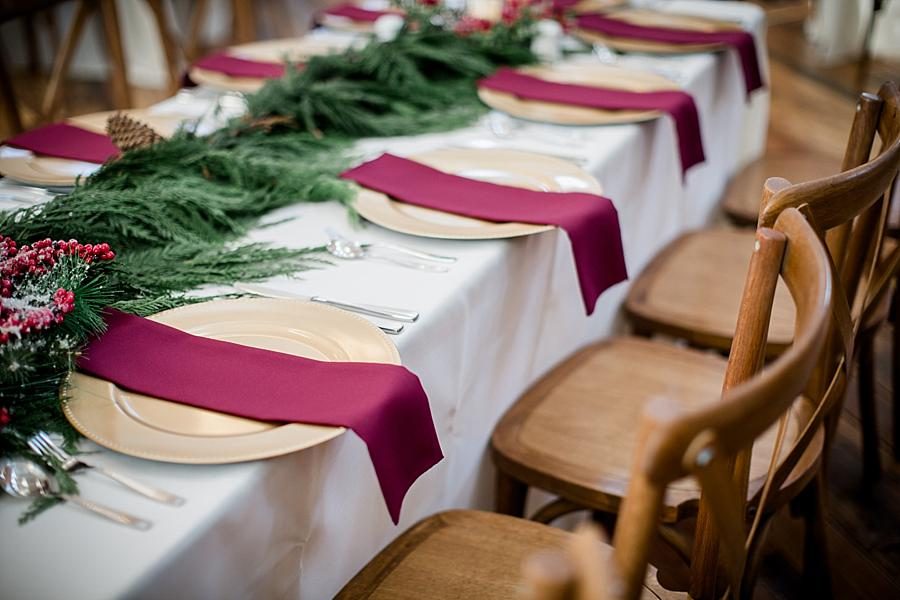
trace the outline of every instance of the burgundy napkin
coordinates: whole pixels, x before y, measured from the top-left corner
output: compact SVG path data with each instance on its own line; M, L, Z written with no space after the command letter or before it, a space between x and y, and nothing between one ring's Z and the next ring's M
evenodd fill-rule
M349 427L366 442L391 518L397 523L404 495L415 480L443 457L432 419L428 400L417 377L401 366L371 363L325 362L195 336L156 322L109 309L104 315L108 331L90 342L79 361L78 369L139 393L238 416L273 422L297 422Z
M29 150L39 155L83 161L101 164L119 154L119 150L112 142L108 136L65 123L55 123L24 132L6 140L6 144L13 147Z
M687 45L700 44L723 44L731 47L737 51L742 67L743 76L747 95L763 86L762 77L754 38L750 33L738 30L710 32L636 25L599 14L585 14L577 17L577 27L589 31L595 31L609 36Z
M610 199L588 193L568 192L563 193L536 191L474 180L448 174L413 161L387 154L345 172L340 176L407 203L451 213L498 222L519 222L559 226L569 234L582 295L587 314L593 313L597 299L603 291L627 278L617 213Z
M400 14L395 11L386 11L365 9L351 4L342 4L324 11L325 14L332 16L342 17L359 22L374 22L380 17L389 14Z
M694 165L705 161L697 108L691 96L681 91L633 92L590 86L551 82L506 68L502 68L489 77L479 81L478 86L512 94L520 98L610 110L659 110L667 113L674 119L675 123L683 173Z
M216 53L202 58L194 63L195 67L210 71L219 72L231 77L238 77L268 79L284 77L285 67L282 63L265 62L245 59L224 53Z

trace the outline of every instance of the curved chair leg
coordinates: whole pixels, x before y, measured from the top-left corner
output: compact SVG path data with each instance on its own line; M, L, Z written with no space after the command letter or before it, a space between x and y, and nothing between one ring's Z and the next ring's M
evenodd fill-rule
M892 435L893 456L895 461L900 461L900 285L896 285L891 305L892 337L892 415L893 420Z
M762 561L763 551L767 537L768 529L772 522L772 515L765 515L762 519L759 529L753 538L750 546L747 551L747 560L740 597L741 600L752 600L759 575L759 572Z
M820 471L796 499L794 509L804 519L804 566L803 581L806 597L827 600L833 599L833 589L829 565L824 500L825 493L824 480Z
M520 517L524 517L526 500L528 487L525 483L515 479L502 471L498 469L496 476L496 497L495 502L496 512L512 516Z
M881 467L875 396L875 376L874 353L875 330L861 332L858 342L858 398L859 402L862 436L863 470L863 482L866 487L870 486L878 481L881 475Z
M584 506L575 503L563 498L558 498L538 510L535 514L530 517L531 520L548 525L558 518L574 512L585 510Z

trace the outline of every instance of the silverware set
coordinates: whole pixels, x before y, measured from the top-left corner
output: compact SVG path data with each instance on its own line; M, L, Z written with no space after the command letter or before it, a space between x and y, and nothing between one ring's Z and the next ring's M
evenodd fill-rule
M372 259L419 271L440 273L447 272L452 264L456 262L456 257L431 253L391 243L366 243L348 239L335 230L329 228L325 230L330 239L326 247L331 254L339 259L352 260ZM305 295L258 284L237 282L232 286L240 292L266 298L299 300L323 304L369 317L385 333L396 335L404 331L406 325L417 321L420 313L409 309L363 303L357 303L316 295Z
M452 257L429 253L399 245L384 243L362 243L348 239L332 228L327 228L326 232L330 238L326 246L329 253L337 258L350 260L373 259L416 270L440 273L449 271L449 265L456 263L456 258Z
M377 305L354 303L318 296L310 296L281 290L262 285L238 282L234 284L234 288L242 292L267 298L299 300L320 303L377 319L379 328L386 333L394 335L401 333L404 329L403 323L414 323L419 317L419 313L411 310ZM380 320L390 321L395 323L387 323Z
M12 496L22 498L57 498L121 525L144 531L149 529L153 526L150 521L110 507L85 499L78 495L61 493L57 482L43 467L31 460L21 457L0 459L0 488ZM33 452L44 459L46 464L60 468L65 472L74 474L83 471L92 471L103 475L133 492L152 500L172 506L180 506L184 504L183 498L138 481L128 476L101 466L90 464L70 454L58 444L45 432L39 432L27 440L27 444Z

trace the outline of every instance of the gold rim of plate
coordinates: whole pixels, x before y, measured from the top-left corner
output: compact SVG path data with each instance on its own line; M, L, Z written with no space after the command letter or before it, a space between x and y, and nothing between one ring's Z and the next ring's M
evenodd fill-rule
M312 447L341 435L346 428L303 424L274 424L242 418L129 392L106 380L75 372L68 379L68 400L62 404L66 417L79 432L98 444L124 454L159 461L192 464L223 464L268 458ZM297 300L255 299L230 299L185 306L155 314L151 319L200 336L321 360L401 364L398 350L379 329L363 318L334 308Z
M410 159L451 174L522 188L554 192L579 192L602 194L602 187L592 176L574 164L564 160L539 154L514 150L490 149L442 149L409 156ZM360 188L355 201L355 208L363 218L388 229L422 237L479 240L511 238L553 230L553 226L511 222L497 223L433 210L394 200L381 192Z
M740 26L732 22L716 20L704 17L634 8L617 10L610 16L632 24L654 27L665 27L709 32L733 30L741 30ZM637 52L659 54L685 54L715 51L723 49L724 45L719 43L705 44L678 44L609 36L593 31L576 28L574 34L587 42L603 44L615 50L625 52Z
M232 91L246 93L252 93L257 91L269 80L264 78L232 77L216 71L207 70L202 68L192 67L189 71L189 78L195 83L219 91Z
M374 22L366 21L357 21L350 18L337 15L332 15L324 13L319 16L319 23L323 26L336 31L341 31L359 33L374 33Z
M628 0L582 0L575 4L570 9L576 14L603 12L624 7L628 2Z
M4 157L0 158L0 174L25 184L50 187L66 187L74 185L78 176L71 173L72 166L86 161L82 161L46 156L33 155L29 156ZM154 114L145 109L131 109L120 111L105 111L66 118L67 123L98 133L105 134L106 123L109 117L120 112L128 115L146 124L164 137L170 137L181 124L181 118L176 116Z
M659 118L661 111L607 110L519 98L512 94L479 87L478 94L482 101L490 107L519 118L564 125L600 125L642 122ZM556 83L594 86L633 92L649 92L679 89L678 85L659 74L628 69L611 65L583 63L557 65L551 68L540 66L517 69L522 73Z

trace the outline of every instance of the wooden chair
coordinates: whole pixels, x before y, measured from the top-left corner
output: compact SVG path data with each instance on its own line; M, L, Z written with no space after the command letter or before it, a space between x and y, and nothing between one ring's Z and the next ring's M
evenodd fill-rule
M52 8L66 0L0 0L0 25L20 18L26 26L26 37L28 44L30 62L35 62L33 37L29 29L33 17L38 14L47 15L52 15ZM11 131L16 134L23 129L23 124L5 57L8 49L0 47L0 94Z
M586 348L557 367L528 391L500 420L491 442L497 472L497 510L508 514L523 515L528 487L537 487L560 497L539 510L532 518L546 523L574 510L589 509L614 516L629 483L628 458L636 444L635 429L641 409L652 397L676 394L698 404L721 388L726 361L717 355L639 338L620 337ZM820 383L797 400L790 419L755 445L753 459L739 469L750 477L745 497L755 506L766 477L769 456L781 455L780 470L788 469L766 508L765 522L775 510L788 504L804 510L810 551L823 548L818 473L827 435L818 425L831 422L840 405L847 379L836 359L852 344L859 318L851 319L848 299L856 295L840 293L845 309L835 315L837 331L822 359ZM900 147L895 144L869 163L836 176L793 186L781 178L768 181L763 195L770 199L760 221L763 226L771 225L778 214L790 207L802 207L820 228L831 229L870 215L897 171ZM671 525L697 514L700 487L689 480L669 489L661 514L661 535L691 565L698 559L697 548ZM873 296L885 286L871 277ZM861 116L858 123L878 123ZM781 298L775 291L776 305ZM730 280L731 273L720 274Z
M269 9L270 0L262 3L249 0L230 0L231 17L230 32L226 43L231 45L251 42L257 40L257 11ZM209 4L208 0L196 0L192 9L185 46L185 52L190 63L200 58L202 51L201 37L203 28L208 18ZM271 20L279 26L280 33L285 31L281 28L284 18Z
M745 502L740 483L732 479L731 466L764 431L790 412L795 399L809 382L830 322L833 282L827 254L815 231L797 210L786 210L773 228L759 230L759 247L751 263L734 352L728 366L729 384L726 391L684 410L674 399L660 398L646 406L639 424L628 489L612 547L594 540L589 544L591 566L584 565L592 587L582 589L579 598L681 598L685 595L663 589L647 571L647 558L665 496L678 488L676 481L691 475L699 480L716 526L703 531L707 544L723 550L721 564L729 585L739 596L743 585L747 539L757 531L748 532L743 518ZM400 536L359 572L336 597L341 598L514 598L523 590L519 571L523 560L543 549L559 549L581 538L547 526L507 516L475 511L450 511L425 519ZM793 347L760 373L774 289L780 273L796 298L798 330ZM717 560L701 578L715 581L720 567ZM780 471L772 467L768 472L774 481ZM777 481L766 489L778 488Z
M41 110L46 119L54 119L63 96L63 82L74 54L83 34L86 23L93 14L98 12L112 71L111 78L114 107L120 109L132 107L131 95L128 83L124 51L122 46L118 12L115 0L78 0L72 21L54 60L50 78L43 98ZM179 63L178 48L172 37L167 15L162 0L145 0L155 19L167 63L170 89L177 89Z
M713 228L684 235L662 250L635 281L625 302L625 311L639 335L662 333L685 339L694 346L725 351L730 345L734 322L733 311L737 304L738 274L746 263L747 250L752 243L752 231L724 228ZM854 226L847 224L829 233L829 248L841 271L843 283L859 302L866 302L865 282L871 270L896 274L900 251L896 241L889 239L883 243L888 208L887 199ZM854 318L857 341L864 456L864 482L871 483L878 479L881 471L877 427L875 421L873 354L874 335L889 315L890 293L880 295L881 303L872 306L857 304ZM896 157L900 151L900 98L896 84L886 83L876 95L862 93L842 167L846 170L863 164L869 158L876 132L881 140L883 154ZM769 342L769 356L778 355L790 342L792 326L790 320L791 310L785 293L781 291L775 306ZM894 386L894 415L900 415L900 386ZM893 356L895 370L900 367L900 346L894 345ZM900 416L895 416L894 439L900 442ZM763 213L769 199L763 198Z

